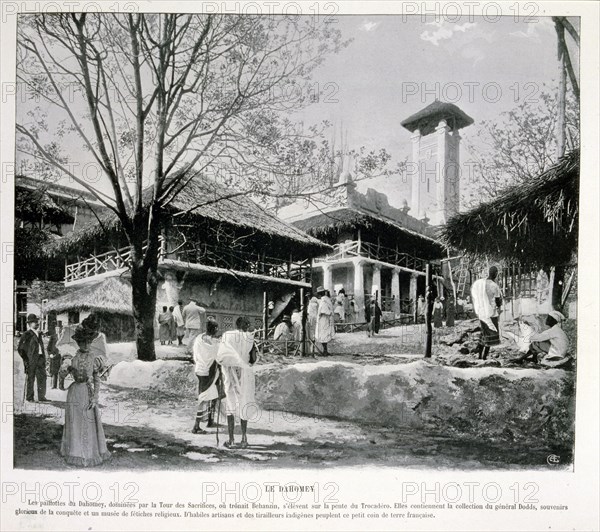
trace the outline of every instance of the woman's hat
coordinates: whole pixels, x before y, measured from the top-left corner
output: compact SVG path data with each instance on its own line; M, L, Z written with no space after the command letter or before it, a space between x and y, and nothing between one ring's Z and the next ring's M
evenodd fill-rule
M100 328L100 325L98 320L94 314L90 314L90 315L83 320L82 319L81 326L82 326L92 331L99 332Z
M81 343L86 344L90 343L97 336L97 331L88 328L83 325L79 325L76 329L71 338L76 341L79 345Z

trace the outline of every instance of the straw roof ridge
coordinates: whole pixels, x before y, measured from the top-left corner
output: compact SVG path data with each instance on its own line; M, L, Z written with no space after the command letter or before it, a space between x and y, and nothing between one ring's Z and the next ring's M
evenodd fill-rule
M453 217L439 231L440 238L446 245L470 254L518 260L525 264L538 265L549 265L570 262L577 245L579 193L579 149L567 154L547 170L534 178L506 189L494 199Z
M416 231L402 226L401 222L393 220L385 216L355 208L349 207L343 207L334 211L322 213L316 216L295 221L294 225L304 231L309 231L314 234L325 233L332 230L347 227L354 227L365 224L367 226L371 224L373 220L386 224L418 238L422 238L433 243L438 243L434 237Z
M74 311L85 310L120 314L133 315L132 308L132 290L129 282L119 277L110 277L102 281L70 292L53 299L49 300L45 307L45 311L54 311L58 313L74 310Z
M232 193L222 186L207 178L202 178L191 183L176 196L170 204L171 213L187 213L188 216L209 219L235 226L249 228L265 234L288 240L297 245L301 245L322 251L329 249L328 245L268 212L247 195L237 195L232 197ZM99 221L91 222L46 248L46 253L50 256L62 255L77 249L83 250L93 245L94 241L106 237L106 231L114 235L118 234L122 226L116 214L109 212L98 216ZM152 187L147 187L143 194L144 203L149 204L153 194Z
M15 217L25 220L37 220L41 217L52 220L56 223L72 223L74 219L73 215L65 209L57 204L51 196L42 188L38 189L22 188L17 186L15 193Z
M191 183L173 199L172 205L176 211L190 211L191 215L228 223L234 225L255 229L265 233L319 247L328 247L320 241L298 229L293 225L268 212L248 195L236 195L232 197L231 191L211 180L204 178Z
M74 231L58 239L49 242L44 248L44 252L48 257L53 258L59 257L75 250L85 250L91 248L96 240L105 237L107 233L115 235L121 230L120 221L114 213L111 212L98 215L98 219L94 221L82 225Z

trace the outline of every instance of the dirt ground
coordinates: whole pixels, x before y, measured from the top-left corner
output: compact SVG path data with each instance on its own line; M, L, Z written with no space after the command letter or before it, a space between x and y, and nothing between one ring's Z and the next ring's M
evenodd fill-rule
M97 467L101 470L188 470L227 467L233 464L247 468L281 467L368 466L449 469L547 469L546 458L549 454L560 454L564 463L571 463L570 449L521 446L452 438L413 429L389 429L373 424L351 422L279 412L262 411L259 419L249 425L250 448L228 450L222 446L224 439L223 417L219 428L220 445L216 445L216 429L205 435L191 434L196 405L193 397L183 402L181 397L152 391L117 388L103 384L101 394L102 418L112 460ZM14 463L16 468L33 469L70 469L59 454L66 392L48 389L49 403L22 403L24 378L22 362L15 351L15 368ZM361 364L399 364L420 357L421 325L383 330L372 340L363 333L340 333L330 348L335 354L326 360L343 360ZM134 359L133 344L111 344L111 363ZM315 361L311 358L285 357L266 354L259 363L295 364ZM159 358L185 358L185 348L158 345L157 350ZM455 331L436 331L434 357L448 348L438 342L444 335Z

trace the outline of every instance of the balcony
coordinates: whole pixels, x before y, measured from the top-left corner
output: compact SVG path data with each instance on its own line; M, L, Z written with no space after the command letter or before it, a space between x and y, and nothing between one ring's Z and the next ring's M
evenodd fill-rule
M66 264L65 269L65 285L68 286L79 284L92 278L96 280L112 276L120 275L128 270L131 259L131 251L129 247L94 255L74 263Z
M198 272L202 271L220 273L228 271L245 277L272 278L303 283L310 277L310 260L298 261L287 261L257 253L250 253L207 244L195 245L181 245L170 251L162 240L159 255L159 267L167 268L175 265L182 269L188 267ZM65 265L65 286L71 286L127 273L130 267L131 251L128 246L120 249L94 255L76 262Z
M348 241L334 245L334 252L324 257L314 259L314 264L332 262L355 257L360 257L367 258L394 265L414 271L424 272L427 261L399 251L372 243L359 241Z

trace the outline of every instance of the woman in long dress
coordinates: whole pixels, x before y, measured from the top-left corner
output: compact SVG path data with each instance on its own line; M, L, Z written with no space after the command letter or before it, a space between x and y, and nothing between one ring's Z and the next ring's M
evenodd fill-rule
M102 357L91 352L90 344L97 335L96 331L88 329L83 326L78 326L73 336L78 346L78 350L71 363L69 370L75 381L68 387L65 416L65 422L60 453L68 464L86 467L97 465L110 458L110 453L107 448L98 405L98 401L100 385L100 376L104 369L104 363Z

